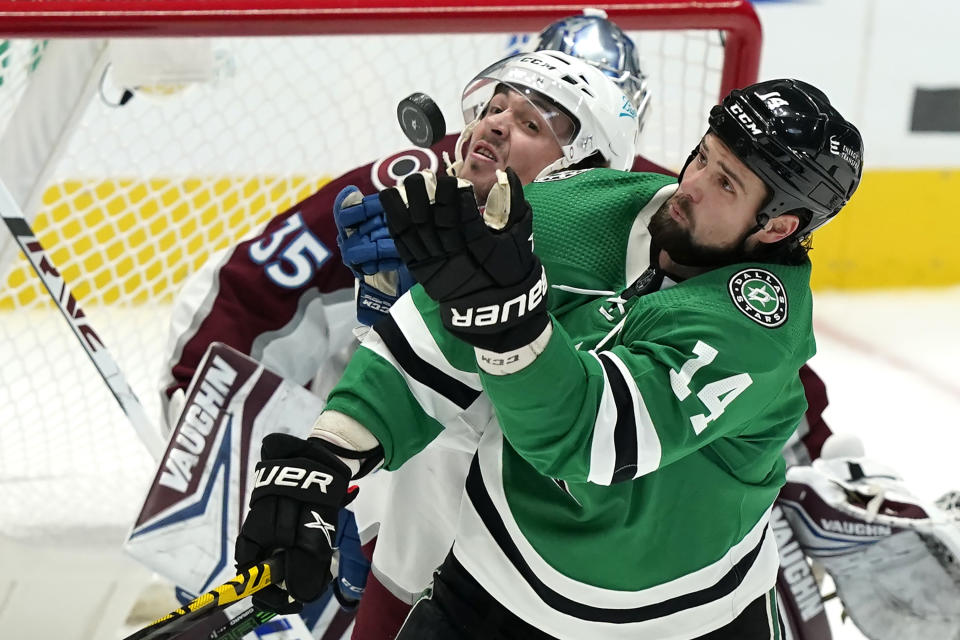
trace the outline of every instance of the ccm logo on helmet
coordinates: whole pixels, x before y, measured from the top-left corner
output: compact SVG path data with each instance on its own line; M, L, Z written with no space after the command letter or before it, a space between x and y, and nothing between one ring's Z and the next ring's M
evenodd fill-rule
M730 108L730 112L737 117L738 120L745 125L750 133L754 135L759 135L763 132L744 111L739 104L733 104Z
M538 58L532 57L525 57L521 58L519 62L525 62L529 63L533 65L537 65L545 67L550 70L556 70L557 67L552 65L545 61Z
M743 109L740 105L735 103L730 108L730 112L737 117L740 122L744 124L749 132L754 135L760 135L762 132L749 115L745 113ZM780 97L780 92L771 92L766 94L754 93L755 96L764 102L768 109L772 111L782 106L789 106L789 102Z
M541 276L529 291L503 303L460 309L451 307L451 324L456 327L480 327L507 324L522 317L528 312L540 305L547 290L546 273L541 269Z
M331 475L316 470L309 472L299 467L281 466L274 466L269 468L267 475L264 477L265 468L257 469L255 479L255 488L271 484L279 486L296 487L307 490L311 485L319 485L322 492L327 493L327 487L334 480Z

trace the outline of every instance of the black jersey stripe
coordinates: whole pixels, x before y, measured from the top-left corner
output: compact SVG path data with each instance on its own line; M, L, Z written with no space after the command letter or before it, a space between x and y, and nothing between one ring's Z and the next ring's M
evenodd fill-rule
M614 429L614 442L615 458L614 471L611 483L621 482L631 480L636 476L638 463L637 456L637 426L633 400L626 380L620 370L611 360L607 353L599 353L598 358L605 372L609 386L613 396L617 412L617 417Z
M757 544L721 578L713 586L645 606L625 609L604 608L585 604L571 599L553 590L539 579L527 563L509 534L484 485L477 454L475 455L466 480L467 495L488 530L501 550L519 574L543 601L554 610L586 621L621 624L648 621L707 604L730 594L743 582L757 558L767 535L769 525L765 526Z
M479 397L481 392L448 375L416 354L414 350L391 315L387 315L376 323L373 329L381 338L388 349L406 374L463 409L468 408Z

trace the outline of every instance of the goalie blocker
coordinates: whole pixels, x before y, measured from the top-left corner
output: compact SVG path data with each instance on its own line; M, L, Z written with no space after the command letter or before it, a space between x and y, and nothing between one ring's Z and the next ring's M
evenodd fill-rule
M822 565L833 579L846 611L860 630L874 640L891 640L907 638L960 638L960 566L956 563L960 552L960 510L957 499L946 496L934 504L917 498L894 470L863 456L815 460L811 466L791 467L778 502L805 554Z

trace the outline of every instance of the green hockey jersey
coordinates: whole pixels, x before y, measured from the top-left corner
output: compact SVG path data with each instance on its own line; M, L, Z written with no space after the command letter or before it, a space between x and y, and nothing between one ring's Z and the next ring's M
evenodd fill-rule
M780 452L806 407L797 369L812 356L810 265L741 264L718 269L641 297L631 285L650 262L645 222L676 187L666 177L598 170L560 174L560 179L529 185L524 192L534 209L534 241L547 273L554 335L534 362L515 374L496 376L478 370L473 348L446 333L435 305L418 286L395 304L389 320L377 325L330 396L327 407L351 415L370 429L383 444L388 466L393 469L425 446L446 424L459 418L483 430L467 481L453 550L459 561L496 598L522 618L559 638L694 638L727 623L774 585L778 563L775 541L767 525L770 508L785 477Z

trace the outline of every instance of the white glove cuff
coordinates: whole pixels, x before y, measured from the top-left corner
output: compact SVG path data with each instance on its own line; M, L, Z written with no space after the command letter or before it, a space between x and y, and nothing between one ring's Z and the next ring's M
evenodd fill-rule
M328 410L323 412L315 422L309 437L322 439L339 447L359 452L370 451L379 446L379 442L371 432L354 418L334 410ZM361 465L361 460L338 457L350 468L352 474L356 475Z
M478 365L482 370L493 375L506 375L518 372L532 363L545 349L552 335L552 323L548 323L542 333L530 343L518 349L504 353L495 352L475 347L475 352Z

